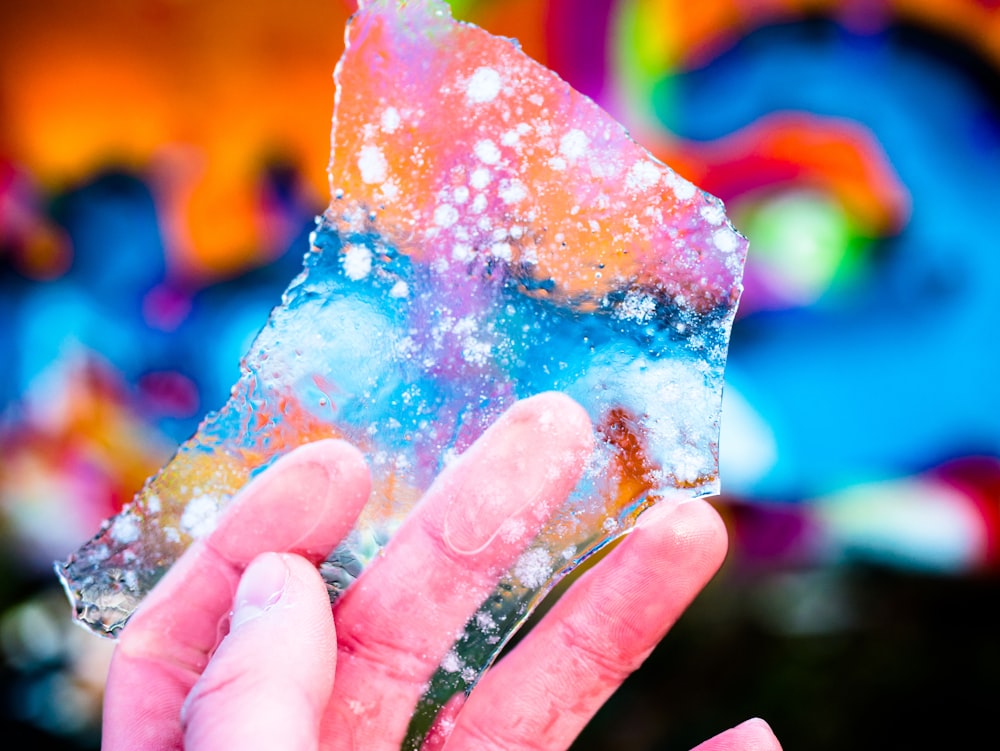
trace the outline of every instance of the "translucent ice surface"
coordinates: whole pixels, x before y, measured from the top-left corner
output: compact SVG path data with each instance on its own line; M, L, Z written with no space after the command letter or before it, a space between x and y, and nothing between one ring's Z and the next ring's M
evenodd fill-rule
M219 510L255 473L298 444L336 435L362 448L375 477L375 490L359 524L322 570L334 594L352 581L390 537L449 457L464 450L514 400L548 390L564 391L584 406L595 424L597 449L579 486L474 618L428 694L427 707L473 681L552 582L597 548L629 529L639 512L665 494L705 495L717 491L717 446L722 377L732 319L738 299L746 242L727 222L722 205L654 159L600 108L522 53L515 43L454 20L439 0L405 2L365 1L348 28L346 51L336 70L337 92L330 173L332 201L314 233L303 271L291 284L247 354L230 400L207 419L124 511L59 568L79 619L100 632L113 634L189 542L210 529Z

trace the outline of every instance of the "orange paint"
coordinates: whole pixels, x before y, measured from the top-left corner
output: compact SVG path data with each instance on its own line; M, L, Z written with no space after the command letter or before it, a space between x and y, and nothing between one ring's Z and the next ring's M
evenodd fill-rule
M863 231L873 237L897 233L908 221L910 210L909 194L876 139L866 128L854 122L804 113L774 113L741 130L710 143L672 142L662 141L653 147L654 152L695 183L726 200L764 190L779 189L790 186L816 188L839 199Z

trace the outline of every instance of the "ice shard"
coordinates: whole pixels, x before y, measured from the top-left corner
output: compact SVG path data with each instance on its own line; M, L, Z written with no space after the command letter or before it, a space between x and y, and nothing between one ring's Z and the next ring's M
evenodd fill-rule
M718 491L717 450L722 379L731 324L740 293L746 242L730 225L720 204L640 148L606 112L521 52L516 43L454 20L441 0L369 0L352 19L339 66L330 169L332 202L318 224L301 273L291 284L242 362L242 373L227 404L211 415L124 511L58 568L79 619L100 633L115 634L153 584L253 474L296 445L332 435L347 439L366 452L376 488L356 528L322 569L333 592L346 587L388 540L450 455L464 449L516 399L551 389L566 392L589 410L599 440L588 470L568 502L531 545L531 576L515 565L483 609L487 632L472 626L455 651L468 670L454 672L471 683L553 582L603 544L628 530L640 511L666 494L706 495Z

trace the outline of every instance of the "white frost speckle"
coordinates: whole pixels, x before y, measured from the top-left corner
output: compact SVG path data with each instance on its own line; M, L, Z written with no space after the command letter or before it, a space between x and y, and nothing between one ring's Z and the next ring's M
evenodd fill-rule
M564 171L567 166L566 160L561 157L553 157L548 160L548 166L555 171Z
M345 274L349 279L357 281L365 277L370 273L372 266L372 255L371 251L367 246L363 245L352 244L347 246L342 257L342 262Z
M513 572L526 588L536 588L542 586L552 574L552 561L548 552L542 548L533 548L522 555L514 566Z
M572 129L561 138L559 148L560 153L568 160L573 161L579 158L584 154L589 143L589 139L584 132L578 129Z
M474 213L482 213L487 207L487 199L485 195L481 194L477 194L474 199L471 208Z
M508 262L512 259L512 248L510 244L502 242L497 242L492 245L490 249L491 254L495 257Z
M689 483L694 483L705 470L705 457L696 451L690 449L679 451L671 457L673 464L669 468L678 481Z
M140 536L140 527L137 519L129 514L124 514L116 518L110 532L112 537L117 543L126 545L136 541Z
M489 139L484 139L476 143L473 151L479 160L486 164L494 164L498 162L501 155L499 149L493 141Z
M489 170L481 167L474 169L470 177L470 183L471 187L477 190L483 190L489 183L491 178Z
M496 629L497 625L494 619L490 613L481 611L477 613L475 619L477 625L481 631L491 631Z
M660 180L660 171L655 164L649 161L638 161L632 165L627 174L626 179L626 187L632 191L638 191L647 190L653 187Z
M357 162L361 175L362 181L369 184L377 184L385 181L388 174L388 164L382 152L376 145L366 145L361 148Z
M217 523L220 509L216 498L209 495L202 495L193 498L189 501L181 517L180 529L195 539L200 539L213 531Z
M700 213L703 219L711 225L716 226L722 224L725 218L724 210L718 204L712 203L708 203L701 208Z
M474 252L472 247L467 244L460 243L453 246L452 253L452 258L457 261L462 262L466 262L471 261L474 257Z
M394 107L390 106L384 110L380 121L382 130L386 133L394 133L399 127L401 120L398 110Z
M146 508L149 514L158 514L161 509L161 501L158 495L152 494L146 498Z
M695 195L696 189L694 184L678 176L676 176L672 184L673 191L679 200L684 201L690 200Z
M459 672L464 667L464 663L453 649L447 652L442 661L440 667L446 672L452 673Z
M383 199L389 202L394 201L399 195L399 188L397 183L393 180L387 180L380 186Z
M473 103L483 103L491 101L496 98L501 89L502 81L500 75L495 69L488 67L479 67L469 80L466 89L466 96Z
M396 282L390 290L389 295L392 298L404 298L409 296L409 287L406 282L401 280Z
M656 304L655 297L634 290L628 292L616 309L615 313L616 317L629 320L633 320L639 323L646 323L656 314Z
M456 204L463 204L469 199L469 189L465 186L457 186L453 192L453 199Z
M505 204L510 204L517 203L523 200L527 197L527 190L523 183L517 180L511 180L507 181L503 181L499 190L499 196Z
M470 335L464 339L462 353L464 359L471 364L481 366L485 365L490 361L492 350L491 345L487 342L479 341Z
M459 214L456 208L449 204L442 204L436 207L434 214L434 222L438 227L446 228L455 224L459 218Z
M717 230L713 234L713 239L714 243L719 250L724 253L731 253L737 249L739 242L735 233L726 226Z

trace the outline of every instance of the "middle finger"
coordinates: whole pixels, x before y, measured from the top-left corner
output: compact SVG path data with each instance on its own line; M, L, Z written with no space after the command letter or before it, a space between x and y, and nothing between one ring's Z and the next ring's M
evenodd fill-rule
M399 749L414 707L430 677L455 642L471 614L479 607L555 509L562 505L576 483L592 449L593 436L589 418L581 407L563 394L547 393L521 401L505 413L473 446L445 469L383 552L341 598L334 610L338 636L338 666L333 696L326 716L327 734L334 749Z

